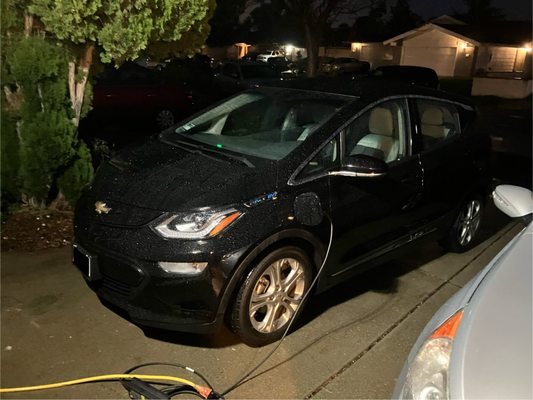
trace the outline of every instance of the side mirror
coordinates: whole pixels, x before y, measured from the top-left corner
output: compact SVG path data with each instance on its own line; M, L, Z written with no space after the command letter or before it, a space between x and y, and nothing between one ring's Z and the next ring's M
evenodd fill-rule
M533 196L531 191L525 188L511 185L498 185L492 193L493 200L497 208L512 218L525 217L533 213Z
M337 176L358 177L372 178L384 176L388 170L388 166L384 161L377 158L365 155L348 156L341 168L335 171L331 171L329 175Z

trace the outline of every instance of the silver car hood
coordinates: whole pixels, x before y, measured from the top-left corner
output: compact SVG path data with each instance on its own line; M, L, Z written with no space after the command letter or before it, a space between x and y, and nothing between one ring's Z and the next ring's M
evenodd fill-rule
M478 276L474 285L470 286L469 295L463 298L462 303L466 303L463 318L454 343L449 372L450 398L479 399L497 398L504 399L533 398L532 387L533 365L533 293L532 286L533 225L531 224L512 241Z

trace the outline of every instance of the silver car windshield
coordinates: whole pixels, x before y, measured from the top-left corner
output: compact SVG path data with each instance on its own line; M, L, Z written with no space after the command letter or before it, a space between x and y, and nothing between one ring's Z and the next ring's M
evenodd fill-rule
M209 110L175 129L174 133L167 135L165 139L171 141L178 141L186 138L218 149L271 160L280 160L306 140L335 113L351 99L347 96L343 96L291 89L273 89L260 91L243 93Z

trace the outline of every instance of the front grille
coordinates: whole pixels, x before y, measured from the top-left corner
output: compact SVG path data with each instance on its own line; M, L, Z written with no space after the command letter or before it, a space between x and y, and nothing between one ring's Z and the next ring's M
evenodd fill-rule
M163 212L128 204L126 204L116 200L111 200L103 199L98 201L104 202L109 211L106 213L98 213L95 208L97 207L92 202L87 205L87 214L89 217L90 221L109 226L138 227L146 224L160 216Z
M109 256L105 254L98 255L98 268L102 278L98 283L98 289L111 295L117 295L123 297L131 297L142 282L145 277L145 273L135 262L121 258Z
M101 289L124 297L129 297L133 291L133 287L125 283L104 275L102 280L100 284L101 285Z

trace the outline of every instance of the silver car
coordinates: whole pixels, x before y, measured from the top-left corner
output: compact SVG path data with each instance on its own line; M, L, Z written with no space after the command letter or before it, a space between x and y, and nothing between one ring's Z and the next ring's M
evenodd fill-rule
M533 210L532 191L511 185L499 185L493 193L494 204L509 216L523 219L528 226L510 242L476 277L444 304L426 326L410 353L395 387L393 398L420 399L533 399L533 356L532 285L533 225L531 221Z

